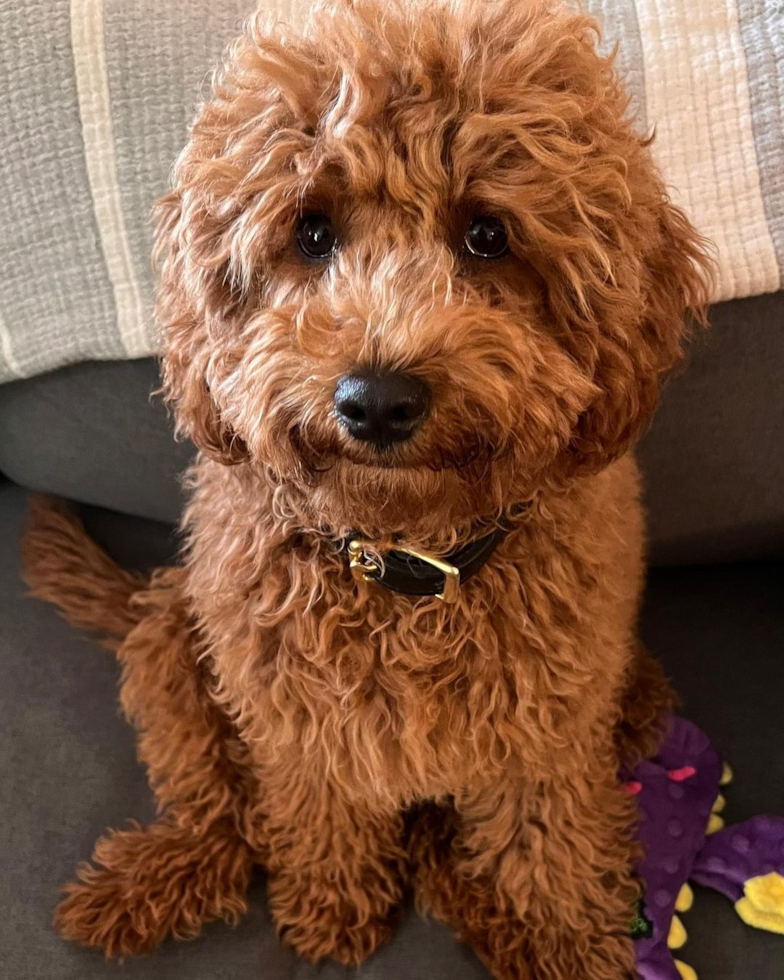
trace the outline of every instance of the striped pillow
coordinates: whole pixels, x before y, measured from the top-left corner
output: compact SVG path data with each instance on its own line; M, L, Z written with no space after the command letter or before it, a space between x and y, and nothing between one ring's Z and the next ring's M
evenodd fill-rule
M0 169L0 224L6 229L0 252L0 381L31 375L79 360L134 358L154 352L157 340L151 316L151 204L166 188L169 169L186 136L187 125L211 67L248 12L252 0L29 0L0 4L0 68L5 96L0 102L3 154ZM657 127L655 150L676 199L717 247L721 271L716 300L779 289L784 267L784 19L782 0L587 0L588 7L603 21L606 46L620 42L619 64L626 75L642 128ZM287 17L300 15L308 0L262 0L262 5Z

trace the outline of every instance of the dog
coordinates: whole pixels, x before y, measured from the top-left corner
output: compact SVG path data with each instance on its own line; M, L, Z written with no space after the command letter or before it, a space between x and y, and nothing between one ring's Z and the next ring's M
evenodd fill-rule
M209 920L239 918L253 866L266 868L270 910L281 936L304 957L357 965L389 936L406 889L413 885L420 908L449 923L500 980L616 980L635 976L630 926L638 900L634 801L618 786L618 768L655 750L673 700L669 685L634 633L644 571L644 524L633 447L652 416L664 377L680 362L692 324L704 318L710 270L704 241L669 199L609 58L597 53L597 26L584 14L545 0L322 0L301 32L255 18L231 50L175 167L172 191L159 203L157 313L164 337L163 384L180 432L200 450L189 477L182 564L145 580L118 570L59 506L36 503L26 542L27 577L35 592L58 603L74 623L101 630L122 662L122 705L134 725L161 811L159 821L103 837L56 913L62 935L121 957L148 951L168 935L191 937Z

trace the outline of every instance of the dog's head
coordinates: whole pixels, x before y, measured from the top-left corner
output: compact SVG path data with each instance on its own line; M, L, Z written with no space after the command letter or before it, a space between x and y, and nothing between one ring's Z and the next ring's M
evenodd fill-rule
M234 47L177 165L174 190L161 204L159 247L163 257L158 309L166 339L163 376L181 428L202 451L225 464L243 464L302 500L314 524L379 533L403 530L415 536L494 515L545 486L562 486L622 455L650 420L663 376L679 361L689 314L704 302L705 262L700 239L682 213L670 204L644 140L633 130L611 61L596 54L593 22L543 0L328 0L316 6L302 35L254 22Z

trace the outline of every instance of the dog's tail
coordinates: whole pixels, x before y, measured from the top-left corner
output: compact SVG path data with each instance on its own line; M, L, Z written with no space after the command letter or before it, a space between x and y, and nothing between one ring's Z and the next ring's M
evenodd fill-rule
M55 605L67 621L76 626L103 633L106 646L114 650L143 617L143 609L132 602L133 596L148 587L149 577L121 569L89 536L81 522L63 502L42 496L33 496L29 505L26 528L22 543L22 577L34 595Z

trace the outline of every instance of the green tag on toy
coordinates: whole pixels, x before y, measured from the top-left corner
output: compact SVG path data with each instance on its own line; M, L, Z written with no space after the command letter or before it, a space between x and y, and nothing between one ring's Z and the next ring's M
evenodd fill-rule
M641 898L637 905L636 915L632 921L630 928L631 939L635 940L651 938L653 934L653 923L646 916L644 910L644 904Z

